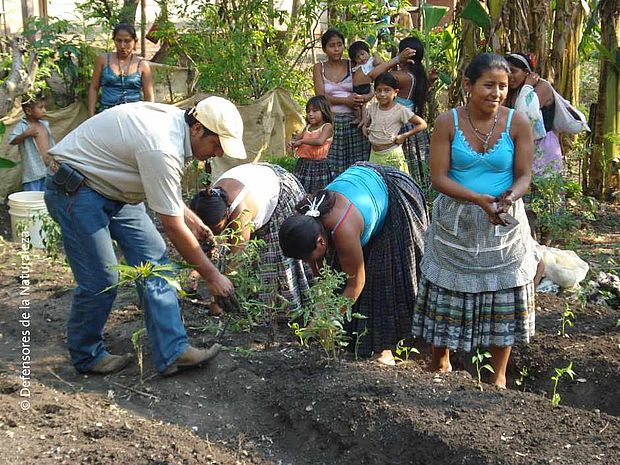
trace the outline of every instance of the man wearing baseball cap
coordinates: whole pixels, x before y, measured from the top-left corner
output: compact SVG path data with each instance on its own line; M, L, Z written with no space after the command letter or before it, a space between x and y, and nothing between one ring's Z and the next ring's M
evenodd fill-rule
M243 142L243 122L235 105L226 99L213 96L200 101L195 107L185 112L173 106L148 102L130 103L111 108L85 121L48 152L53 159L46 183L45 200L49 213L60 225L66 254L77 284L67 325L67 341L72 362L79 372L106 374L121 370L131 361L131 354L111 355L103 346L103 331L115 298L118 273L113 267L117 262L113 244L115 240L128 265L138 265L144 262L160 265L168 263L165 242L146 212L144 201L159 216L164 232L184 259L200 273L213 295L230 296L234 290L232 284L204 255L198 241L210 236L211 232L198 217L185 206L182 196L181 180L186 160L192 156L200 160L226 155L235 158L247 158ZM184 368L196 367L214 358L222 347L217 344L205 350L190 346L182 320L176 291L165 279L152 277L139 292L145 313L144 318L156 369L166 377Z

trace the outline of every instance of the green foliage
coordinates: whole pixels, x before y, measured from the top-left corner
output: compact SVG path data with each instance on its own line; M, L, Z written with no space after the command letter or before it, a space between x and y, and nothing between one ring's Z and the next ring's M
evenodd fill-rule
M272 164L277 165L285 169L289 172L292 173L295 169L298 159L298 158L287 155L282 156L271 156L267 157L266 162Z
M554 368L556 375L551 377L551 378L554 383L552 397L551 401L553 406L559 405L561 398L560 394L557 391L558 385L560 380L564 375L568 375L572 380L576 374L572 369L572 362L570 362L567 367L563 368Z
M86 96L91 77L95 52L86 41L83 35L76 32L80 28L75 24L67 20L50 17L44 19L37 17L30 17L23 34L28 37L35 37L29 46L37 52L38 65L36 79L33 91L39 91L48 87L46 79L51 77L53 72L57 72L61 76L64 86L64 90L67 100L59 102L60 106L65 106L78 99Z
M529 372L527 367L523 367L519 372L520 378L515 381L516 385L522 387L522 388L525 393L525 387L526 381L529 376Z
M236 295L243 313L239 315L228 315L232 320L231 326L233 330L248 331L257 324L270 324L271 332L270 337L274 337L274 327L277 314L287 306L288 302L281 296L277 294L276 283L266 284L260 275L264 272L269 271L268 266L274 266L262 263L258 267L261 251L266 245L265 240L254 238L244 242L242 235L242 227L239 220L234 220L227 227L216 239L218 245L213 258L231 281L235 288ZM259 297L268 293L271 297L267 303ZM238 248L232 254L233 248Z
M350 321L354 318L362 319L367 318L360 314L352 313L352 300L341 295L340 290L346 282L346 274L325 266L321 271L310 290L312 303L303 307L299 311L292 313L290 326L302 345L308 345L311 340L319 343L325 352L326 356L331 359L336 359L340 349L348 346L350 339L344 327L345 322ZM365 333L357 334L358 343Z
M16 167L17 163L5 158L1 157L0 158L0 169L6 169ZM6 131L6 126L4 122L0 121L0 139L2 139Z
M142 336L146 333L146 328L140 328L132 333L131 340L132 345L136 353L137 357L140 374L140 383L143 384L143 374L144 370L143 359L143 353L141 340Z
M29 220L22 221L18 222L17 226L19 235L20 233L34 226L39 225L39 235L47 257L50 257L53 261L57 261L59 259L60 247L62 240L60 225L45 211L32 214Z
M537 231L541 237L548 237L550 241L561 239L565 239L571 236L577 225L573 215L568 212L564 209L563 193L564 181L560 175L553 175L549 176L535 176L533 179L532 199L530 205L531 209L536 216L537 224Z
M483 353L480 353L479 349L476 349L476 354L473 355L471 360L474 365L476 369L477 375L477 386L482 392L483 388L481 378L482 370L487 370L492 373L494 373L494 370L490 364L484 364L485 359L489 359L492 357L491 353L487 351Z
M561 316L561 329L559 333L562 337L568 337L566 330L566 326L573 327L573 320L575 317L574 311L573 313L568 303L565 303L565 308Z
M405 363L409 361L410 354L412 353L421 354L417 348L413 347L406 346L404 343L404 339L398 340L395 350L395 355L394 359L400 362L405 362Z

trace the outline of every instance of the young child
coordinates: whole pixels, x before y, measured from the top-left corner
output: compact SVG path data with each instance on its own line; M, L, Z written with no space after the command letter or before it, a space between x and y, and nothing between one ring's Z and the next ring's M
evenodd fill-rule
M351 44L348 49L349 57L352 63L352 68L353 92L357 94L366 96L372 93L372 78L370 74L375 67L383 62L382 58L377 54L371 55L369 45L364 41L356 41ZM356 117L353 123L361 123L364 119L366 106L362 105L355 110Z
M375 97L376 101L369 106L366 120L363 127L363 131L370 141L372 148L369 161L375 163L394 167L409 174L405 157L401 146L406 139L427 128L427 123L421 118L405 107L395 102L399 89L398 81L391 73L387 72L379 75L374 82ZM413 128L399 135L402 126L408 122L412 124Z
M332 115L327 98L322 95L312 97L307 103L306 108L307 118L306 116L307 125L300 136L292 141L290 145L295 151L299 159L293 174L295 175L308 193L316 192L332 181L334 177L328 162L327 157L333 138L334 131L332 123Z
M49 123L45 119L46 111L44 98L40 94L31 97L22 103L22 109L25 115L15 126L8 138L8 143L12 145L18 145L23 167L22 178L22 191L45 191L45 179L48 165L51 159L48 154L48 149L52 147L55 143L49 127Z

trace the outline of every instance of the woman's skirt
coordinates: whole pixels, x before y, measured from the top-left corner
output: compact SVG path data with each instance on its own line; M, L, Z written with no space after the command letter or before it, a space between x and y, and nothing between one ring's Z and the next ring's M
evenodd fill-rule
M504 226L491 224L486 213L478 205L453 199L441 193L433 203L433 221L427 232L424 255L421 266L423 275L413 317L413 336L421 336L433 346L471 351L479 347L497 346L504 347L520 342L528 342L534 331L534 292L533 281L538 261L536 245L529 233L529 226L522 200L517 200L509 209L509 223Z
M280 192L278 202L273 214L267 223L253 234L254 238L265 240L266 245L260 251L259 266L260 276L264 286L258 298L263 302L273 304L276 297L281 295L288 303L288 309L294 311L310 302L309 288L311 273L301 260L297 260L283 256L279 243L279 230L284 220L295 214L295 206L305 194L304 189L295 176L277 165L267 165L276 172L280 181Z
M352 339L349 348L355 348L355 334L360 335L367 331L366 335L359 337L358 354L362 356L368 356L386 349L395 349L398 341L411 336L411 328L412 314L418 290L419 266L424 246L424 235L428 222L428 217L425 202L420 188L408 175L396 169L360 161L358 165L372 168L380 174L388 189L389 201L387 214L382 228L363 249L366 279L364 288L353 307L353 311L365 315L367 319L353 319L347 328Z
M328 155L328 160L332 169L334 176L337 176L358 161L367 161L370 153L370 144L367 138L363 134L361 129L356 125L351 123L355 118L353 114L334 114L334 133L333 140Z
M408 138L402 145L410 176L419 184L425 194L430 190L430 174L428 162L429 158L430 143L430 139L428 131L424 130ZM398 134L402 134L410 130L414 127L411 123L406 123Z
M451 350L475 351L479 347L508 347L520 343L528 343L535 330L534 286L532 282L522 286L503 290L475 293L453 291L437 286L422 276L413 319L413 335L423 337L426 342L436 347L445 347Z
M334 179L334 177L329 163L327 159L314 160L314 159L299 158L293 173L302 185L307 193L313 193L322 189Z

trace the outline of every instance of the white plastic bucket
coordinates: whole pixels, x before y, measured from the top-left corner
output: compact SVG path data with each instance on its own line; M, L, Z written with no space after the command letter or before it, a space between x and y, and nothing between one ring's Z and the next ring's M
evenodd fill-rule
M44 200L44 192L40 191L25 191L11 194L8 198L8 202L13 240L17 242L22 242L22 237L19 236L20 227L19 223L24 222L29 223L28 231L30 236L29 240L33 247L38 248L44 248L40 233L42 221L38 220L33 223L32 219L34 215L48 212Z

